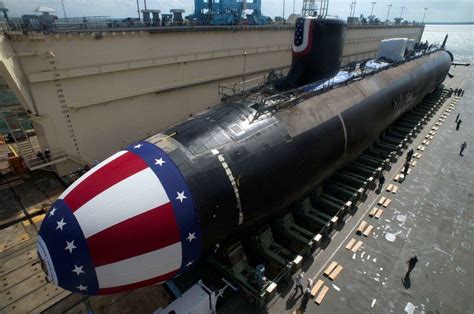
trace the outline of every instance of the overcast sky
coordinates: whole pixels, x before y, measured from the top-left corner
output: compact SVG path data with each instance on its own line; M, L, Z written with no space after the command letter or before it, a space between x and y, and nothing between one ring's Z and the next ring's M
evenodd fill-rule
M410 21L423 19L424 8L428 8L425 22L474 22L474 0L452 0L448 1L430 0L407 1L399 0L358 0L356 6L356 17L361 14L370 15L371 2L376 1L374 12L382 21L387 17L387 5L391 3L390 19L400 16L401 7L406 7L402 17ZM120 17L137 16L137 0L63 0L67 16L101 16ZM24 14L33 14L34 9L38 6L47 6L56 9L60 17L64 16L60 0L3 0L4 4L10 11L10 16L20 16ZM147 0L147 7L153 9L159 9L163 12L167 12L172 8L182 8L186 10L186 16L194 11L194 0ZM329 14L345 18L349 15L351 0L330 0L329 9ZM272 17L282 15L283 7L283 0L262 0L262 8L263 14ZM302 0L286 0L285 17L293 12L293 1L295 1L295 12L299 14L302 6ZM139 0L141 10L143 7L143 0Z

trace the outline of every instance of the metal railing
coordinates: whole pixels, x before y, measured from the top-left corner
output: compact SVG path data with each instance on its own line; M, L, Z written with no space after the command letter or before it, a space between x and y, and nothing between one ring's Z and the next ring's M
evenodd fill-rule
M67 153L62 149L54 149L56 150L52 150L49 154L43 154L41 157L37 156L28 158L24 158L24 160L30 170L35 170L53 165L59 162L66 160L68 157Z
M442 49L434 45L430 50L408 57L400 61L390 63L386 66L380 67L374 69L364 70L355 75L350 76L348 79L335 83L334 78L322 80L318 82L313 82L295 89L280 93L264 98L257 97L254 104L251 107L256 110L252 121L257 121L260 117L269 113L273 114L281 110L294 106L303 101L315 96L322 94L340 86L346 85L364 78L368 76L371 76L413 60L429 55ZM245 93L241 96L246 97Z

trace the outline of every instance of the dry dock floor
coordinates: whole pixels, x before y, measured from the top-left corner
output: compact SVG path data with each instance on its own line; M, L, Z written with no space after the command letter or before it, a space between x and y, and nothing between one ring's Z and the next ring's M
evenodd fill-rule
M381 193L370 192L366 201L360 205L356 213L347 220L344 227L334 235L329 245L304 266L305 278L310 277L324 282L314 299L308 299L299 294L294 296L292 287L269 304L266 310L258 310L236 294L225 301L217 312L222 313L424 313L474 313L473 291L474 253L474 128L474 68L457 67L449 71L456 76L446 81L446 86L466 89L464 96L459 99L428 145L424 145L421 157L403 182L392 180L400 171L405 158L404 154L385 176L387 180ZM41 222L40 215L33 225L21 222L0 230L0 313L20 313L45 311L49 313L86 313L91 309L97 313L150 313L170 300L161 286L154 286L119 295L84 299L47 283L37 261L35 246L36 230ZM53 178L35 183L42 187L49 186L43 193L35 187L30 178L17 178L11 182L26 208L32 210L44 203L50 203L63 189L55 184ZM9 186L0 186L0 217L2 221L20 211ZM411 145L416 151L431 128L455 97L451 97L445 105L421 132ZM406 261L416 253L419 260L408 281L403 279L407 270ZM333 281L323 273L333 261L342 266L336 277L332 272ZM366 236L355 233L363 220L374 227ZM460 130L456 132L454 121L457 113L461 114L462 124ZM369 216L374 206L384 210L378 218ZM463 157L459 155L460 144L466 140L468 145ZM392 201L385 207L377 205L382 196ZM392 183L399 188L395 193L385 190ZM359 241L363 242L359 248L353 248ZM314 303L319 295L320 305ZM327 291L323 298L321 293L323 289Z

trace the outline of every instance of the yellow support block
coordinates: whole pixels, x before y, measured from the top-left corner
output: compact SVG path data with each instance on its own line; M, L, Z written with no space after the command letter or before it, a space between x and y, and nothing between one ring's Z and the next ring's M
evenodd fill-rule
M45 214L40 215L36 216L31 219L35 224L42 221L45 217ZM24 222L23 220L23 224L24 226L28 226L30 225L30 221L29 220L25 220Z

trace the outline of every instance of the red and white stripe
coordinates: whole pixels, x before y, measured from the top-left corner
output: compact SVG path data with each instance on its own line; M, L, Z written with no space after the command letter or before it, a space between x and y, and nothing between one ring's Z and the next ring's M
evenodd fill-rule
M152 283L161 282L160 278L168 279L169 275L177 272L181 266L182 255L179 231L171 203L158 177L139 156L127 151L120 151L95 167L80 178L60 196L71 209L84 234L95 269L101 293L113 293L115 288L119 291L128 286L132 289L148 281Z

